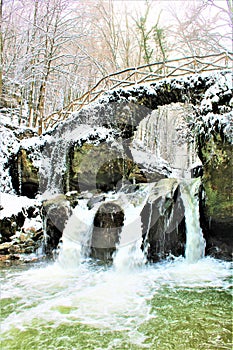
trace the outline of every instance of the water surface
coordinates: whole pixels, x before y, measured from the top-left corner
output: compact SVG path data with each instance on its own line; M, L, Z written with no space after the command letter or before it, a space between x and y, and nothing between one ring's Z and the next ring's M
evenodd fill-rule
M43 264L28 268L11 267L2 269L1 274L1 340L1 349L31 349L51 349L55 350L84 349L97 350L124 349L189 350L232 349L232 311L231 276L230 263L215 260L208 257L190 265L182 258L155 264L132 268L118 269L101 265L88 261L81 263L79 267L70 269L62 267L57 263Z

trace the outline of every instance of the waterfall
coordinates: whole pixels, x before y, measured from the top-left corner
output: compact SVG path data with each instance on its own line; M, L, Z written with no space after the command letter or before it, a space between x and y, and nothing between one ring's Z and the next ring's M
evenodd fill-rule
M115 245L116 251L112 254L113 262L113 267L118 271L128 271L146 264L148 251L151 242L148 239L151 226L155 224L154 221L164 217L164 223L160 222L156 236L157 242L162 248L165 243L166 236L171 230L169 225L173 214L172 210L169 217L163 212L174 195L174 192L178 185L177 179L165 179L158 182L142 185L133 193L124 193L122 188L121 192L107 194L104 203L114 203L120 206L124 213L124 224L121 231L119 242ZM95 203L92 209L89 209L87 204L89 199L82 199L74 209L72 214L68 220L63 232L61 249L59 254L58 261L63 267L76 267L90 256L91 250L91 246L95 216L102 202ZM205 242L199 222L199 202L198 193L200 185L200 179L180 180L181 196L184 206L186 226L186 245L185 256L187 262L193 263L204 257L205 247ZM143 228L141 216L142 211L147 202L149 204L148 223L143 234ZM152 204L157 202L157 214L154 215ZM105 249L104 243L100 248Z
M42 156L42 162L40 168L40 190L42 193L44 199L48 199L57 194L63 193L63 174L66 168L66 164L67 152L69 148L70 138L66 135L62 138L54 138L53 142L47 143L43 152Z
M130 270L136 267L144 265L146 261L146 256L145 252L141 248L143 243L142 238L143 235L141 218L140 214L148 199L151 189L154 185L153 183L142 186L137 192L128 196L128 202L123 207L125 215L124 225L120 237L120 241L117 247L116 252L114 256L113 264L116 269L120 271L125 270Z
M125 219L120 238L120 241L115 254L113 262L115 268L120 271L125 270L130 270L137 266L143 265L145 261L145 257L141 249L142 241L142 226L140 214L141 206L135 207L133 205L129 205L129 206L125 211Z
M73 267L77 267L83 259L85 259L88 257L90 249L90 244L92 236L93 226L94 217L99 207L100 203L97 203L90 211L87 206L88 199L83 199L85 200L80 200L78 205L74 209L72 214L68 220L64 229L62 237L62 242L58 260L61 265L68 268Z
M200 225L199 202L199 190L201 182L200 178L188 180L181 182L181 195L183 202L185 210L186 234L186 244L185 255L186 259L189 263L193 263L204 257L205 253L205 241Z
M142 244L142 224L140 214L149 196L151 188L154 184L141 185L137 192L127 194L123 192L113 193L108 193L106 196L105 203L109 203L113 202L119 204L124 212L125 219L120 236L120 241L116 247L116 251L113 256L113 264L116 270L130 270L138 266L144 265L146 261L145 253L141 250ZM58 258L59 264L65 267L77 267L81 262L89 257L93 230L94 219L98 209L103 202L96 203L92 209L88 209L87 203L89 199L82 199L74 209L72 214L68 220L64 229L62 237L62 242Z
M124 211L125 219L120 238L114 257L114 266L118 269L140 265L145 263L150 246L148 237L152 218L158 220L161 215L165 218L159 223L159 238L155 238L154 246L163 247L166 237L165 232L170 220L171 213L164 213L164 207L170 187L163 190L163 184L149 184L142 186L133 193L123 193L124 190L122 186L127 180L124 175L127 169L124 162L125 149L131 149L125 140L119 139L117 143L106 144L106 148L115 146L122 151L122 155L119 159L119 168L123 168L123 178L119 183L117 197L112 199L110 194L106 194L105 202L117 200ZM156 169L167 169L166 164L168 164L168 168L180 168L183 175L183 169L187 170L188 145L186 140L187 124L185 120L186 109L181 105L173 104L169 111L166 106L161 107L142 120L139 125L133 141L133 147L136 152L131 152L135 162L144 165L143 161L153 163L152 172ZM41 168L42 186L41 190L43 197L48 199L51 195L63 193L64 180L63 175L67 162L67 153L72 144L76 143L81 145L84 140L93 139L106 141L111 139L110 131L100 127L93 131L91 126L84 125L79 125L73 130L67 130L63 134L59 132L52 143L48 143L43 152L43 163ZM94 218L98 208L96 204L90 211L87 206L87 202L79 200L79 203L68 220L64 229L59 257L59 262L67 267L71 263L77 265L90 254ZM159 197L162 197L161 206L158 202L158 214L152 213L152 202L147 200L152 187L156 187L158 192L152 196L154 201L159 201ZM141 213L147 201L151 205L146 233L141 231L146 230L141 221ZM93 182L95 185L95 175L97 176L100 163L96 163L96 175L93 171ZM85 158L90 163L88 153L81 162L85 167ZM128 147L123 147L125 142ZM116 241L112 248L115 249ZM114 168L110 173L114 174ZM144 243L144 251L141 249ZM82 182L79 175L79 182Z
M59 264L67 268L73 267L77 267L81 262L86 260L90 256L91 245L94 223L94 219L97 212L100 206L104 202L98 201L95 203L91 209L89 209L88 204L90 198L88 195L88 198L79 200L77 205L73 210L72 214L69 218L63 231L62 239L62 243L60 249L58 260ZM124 199L125 194L109 192L106 196L105 203L110 202L115 202L121 195Z

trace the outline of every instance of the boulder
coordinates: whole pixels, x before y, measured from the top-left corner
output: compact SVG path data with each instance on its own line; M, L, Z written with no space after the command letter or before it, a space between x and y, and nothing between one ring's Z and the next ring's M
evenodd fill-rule
M94 224L91 243L91 256L98 259L105 261L110 261L112 258L112 254L116 251L116 246L119 242L119 237L122 227L124 223L124 212L120 205L116 203L112 202L108 202L101 205L96 213L94 220Z
M43 202L43 214L46 231L45 244L44 250L47 255L51 255L54 249L56 249L62 236L63 231L66 223L68 219L71 214L71 209L70 204L67 200L65 195L59 195L54 198L47 200Z
M98 145L94 145L86 142L81 146L75 145L70 148L67 163L67 171L64 182L65 184L66 190L73 191L101 191L106 192L118 189L126 182L143 183L160 179L165 176L155 172L150 174L146 172L130 158L130 154L127 155L125 151L121 151L115 148L106 142Z
M163 259L171 255L177 256L184 255L186 237L185 230L185 222L184 209L180 194L179 184L176 179L165 179L159 181L152 189L147 202L141 213L141 215L143 226L143 250L146 252L148 261L152 261L155 262Z

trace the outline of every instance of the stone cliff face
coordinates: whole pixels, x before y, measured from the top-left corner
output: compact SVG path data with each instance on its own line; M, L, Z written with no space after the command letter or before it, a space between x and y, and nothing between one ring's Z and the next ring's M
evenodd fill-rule
M17 194L33 198L39 193L44 192L56 177L60 187L55 192L58 196L70 191L77 191L71 197L67 196L63 199L43 202L43 215L47 223L48 247L47 252L51 253L52 249L56 248L71 210L77 203L81 192L88 191L94 196L111 191L118 191L125 185L157 182L165 178L189 176L195 173L192 168L196 166L197 154L202 162L202 181L204 192L200 206L202 227L207 241L207 254L226 259L231 259L231 240L230 233L233 229L232 208L232 147L231 138L232 106L232 86L230 82L232 74L227 71L210 75L204 75L175 79L167 79L149 86L132 87L126 90L121 89L105 94L98 103L79 112L41 138L47 140L38 147L35 137L36 161L35 163L34 146L26 147L22 144L8 163L13 187ZM179 195L179 188L177 184L170 199L166 198L164 203L166 210L160 212L161 199L151 198L142 211L142 220L144 227L144 239L147 220L160 217L147 233L150 244L148 255L150 260L156 261L166 256L171 251L177 255L183 254L185 241L185 227L182 219L173 231L165 227L172 219L174 204L179 203L179 210L183 210ZM104 206L103 212L99 211L94 232L98 231L99 223L108 230L114 225L104 213ZM2 234L7 236L9 230L2 225ZM116 231L115 244L116 244L122 221ZM40 153L44 168L39 166L38 158ZM101 252L93 248L92 254L97 256ZM164 238L163 234L167 229L170 233ZM48 161L52 166L46 167Z
M111 143L103 142L98 145L94 145L86 142L81 145L72 145L69 150L67 160L67 169L64 176L65 190L67 191L71 191L75 190L79 192L88 190L89 191L99 190L100 191L106 192L114 190L119 190L124 183L144 183L159 180L165 176L155 171L148 173L139 163L135 162L129 148L127 153L123 148L122 150L116 147L113 142Z
M205 197L202 204L203 210L203 227L208 236L207 245L207 253L212 254L217 257L224 257L230 260L232 251L233 208L233 194L232 190L233 180L233 149L232 144L223 132L223 127L217 122L214 127L214 130L205 137L198 136L199 155L203 165L203 173L202 182L205 193Z

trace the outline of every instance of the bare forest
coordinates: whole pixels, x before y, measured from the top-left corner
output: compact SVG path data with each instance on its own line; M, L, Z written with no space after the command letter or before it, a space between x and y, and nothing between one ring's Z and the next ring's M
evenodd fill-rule
M91 88L99 80L113 72L154 62L189 56L203 56L208 54L232 51L232 4L231 0L148 1L85 0L1 0L0 17L1 28L0 33L0 82L1 108L7 110L17 110L19 123L32 127L38 125L38 121L55 111L62 108Z

